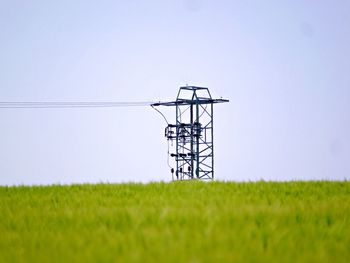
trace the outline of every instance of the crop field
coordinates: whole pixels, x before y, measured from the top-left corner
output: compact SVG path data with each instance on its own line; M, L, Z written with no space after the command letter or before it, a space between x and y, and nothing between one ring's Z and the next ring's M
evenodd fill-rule
M59 186L38 186L0 187L0 262L250 262L350 262L350 182L260 182L244 183L191 181L185 182L136 184L107 184Z

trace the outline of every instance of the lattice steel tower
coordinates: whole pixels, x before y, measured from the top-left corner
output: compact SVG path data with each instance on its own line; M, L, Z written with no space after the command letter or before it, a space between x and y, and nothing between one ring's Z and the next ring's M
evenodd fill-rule
M209 180L214 179L214 152L213 129L213 105L217 103L229 102L229 100L223 99L213 99L207 87L186 86L180 87L176 101L154 103L150 106L174 106L176 110L176 124L169 124L165 129L165 136L171 143L175 142L175 153L169 153L171 157L175 158L176 166L176 171L173 167L171 171L173 175L175 171L175 179L180 180L198 179Z

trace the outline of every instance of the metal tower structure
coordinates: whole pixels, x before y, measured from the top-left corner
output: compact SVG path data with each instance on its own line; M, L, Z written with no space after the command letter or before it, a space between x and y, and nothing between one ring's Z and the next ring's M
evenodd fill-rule
M193 179L214 180L214 151L213 128L213 105L219 103L229 102L229 100L223 99L213 99L207 87L186 86L180 87L176 101L162 102L150 104L152 107L159 106L173 106L176 110L176 120L175 124L169 124L165 129L165 136L171 143L175 142L175 152L170 154L171 157L175 158L176 166L176 170L171 167L171 173L175 175L175 180L189 180Z

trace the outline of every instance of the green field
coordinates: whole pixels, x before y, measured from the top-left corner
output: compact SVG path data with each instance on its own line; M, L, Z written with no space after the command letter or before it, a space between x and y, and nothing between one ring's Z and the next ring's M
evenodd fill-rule
M34 187L0 187L0 262L176 262L350 262L350 182L298 182L276 183L272 182L240 183L214 182L206 183L194 181L186 182L137 184L108 184Z

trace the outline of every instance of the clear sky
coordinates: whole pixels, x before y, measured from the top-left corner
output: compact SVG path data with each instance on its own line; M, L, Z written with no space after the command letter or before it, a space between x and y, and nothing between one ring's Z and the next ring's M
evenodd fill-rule
M242 1L176 0L142 1L136 0L100 1L76 0L46 1L0 0L0 101L147 101L175 99L179 87L186 84L209 87L213 97L230 99L230 103L215 106L215 158L216 177L220 180L291 180L328 179L337 180L350 179L350 1L303 0L289 1ZM149 107L76 109L0 109L0 184L36 184L167 180L171 178L166 161L167 144L163 134L165 123L159 114ZM170 119L172 112L165 111Z

